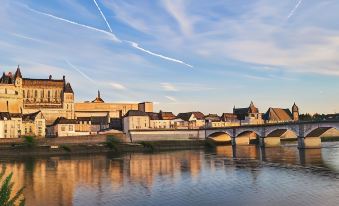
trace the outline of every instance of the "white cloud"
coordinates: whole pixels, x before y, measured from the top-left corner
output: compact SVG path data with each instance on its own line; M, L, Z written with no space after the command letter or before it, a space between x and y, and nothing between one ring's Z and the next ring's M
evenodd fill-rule
M163 3L167 11L168 12L169 12L178 23L180 27L183 34L187 36L191 36L193 32L193 24L188 16L185 11L184 1L180 0L164 0Z
M178 90L173 84L169 83L161 83L161 87L166 91L178 91Z
M112 82L111 84L110 82L110 85L113 89L118 90L126 90L127 88L123 85L119 83Z
M175 98L171 96L166 96L164 97L173 102L177 102L176 98Z

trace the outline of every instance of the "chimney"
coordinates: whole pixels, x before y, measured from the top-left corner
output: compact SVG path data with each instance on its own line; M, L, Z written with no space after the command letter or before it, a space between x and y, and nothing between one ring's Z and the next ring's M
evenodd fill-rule
M63 75L63 79L65 82L65 75Z

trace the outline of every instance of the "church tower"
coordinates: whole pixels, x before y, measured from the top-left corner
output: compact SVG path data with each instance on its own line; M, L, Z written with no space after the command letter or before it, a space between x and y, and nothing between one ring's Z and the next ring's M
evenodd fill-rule
M294 122L295 121L299 121L299 110L298 106L294 103L292 107L292 113Z

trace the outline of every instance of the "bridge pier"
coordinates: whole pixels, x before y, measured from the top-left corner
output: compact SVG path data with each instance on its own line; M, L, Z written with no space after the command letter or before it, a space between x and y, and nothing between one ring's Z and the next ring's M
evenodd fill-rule
M308 149L317 148L321 148L321 138L319 137L298 137L298 148L301 149Z

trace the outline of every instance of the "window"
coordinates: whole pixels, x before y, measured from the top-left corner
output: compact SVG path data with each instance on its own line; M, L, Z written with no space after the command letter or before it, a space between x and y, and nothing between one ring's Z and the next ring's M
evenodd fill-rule
M37 90L35 90L35 98L37 98L38 94Z
M69 125L69 131L73 131L73 125Z
M23 90L23 96L25 99L25 90Z
M61 126L61 131L65 131L65 126Z

